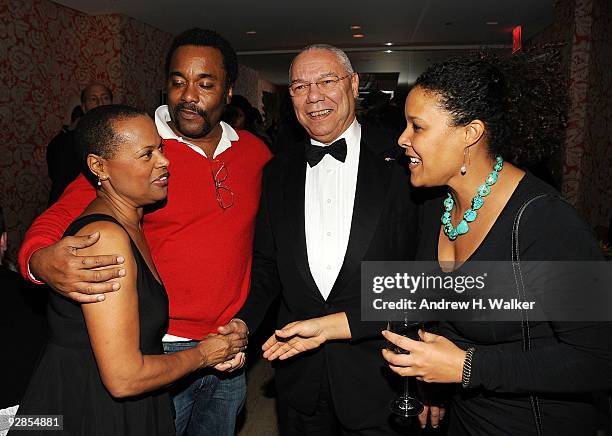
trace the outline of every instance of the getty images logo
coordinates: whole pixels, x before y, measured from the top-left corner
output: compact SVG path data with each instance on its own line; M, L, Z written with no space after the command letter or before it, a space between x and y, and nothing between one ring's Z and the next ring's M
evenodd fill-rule
M379 276L372 277L372 290L376 295L388 290L402 290L407 291L413 294L420 290L452 290L457 293L460 294L467 290L482 290L485 286L485 280L487 273L480 275L432 275L423 273L416 275L412 275L408 273L396 273L395 275Z

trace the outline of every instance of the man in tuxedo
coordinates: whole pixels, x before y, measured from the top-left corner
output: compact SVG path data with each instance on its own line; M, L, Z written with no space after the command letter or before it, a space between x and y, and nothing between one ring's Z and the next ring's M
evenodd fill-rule
M290 69L290 93L297 118L310 137L302 143L292 145L272 159L264 171L262 193L256 226L250 295L237 317L243 320L251 333L257 329L274 299L280 295L279 327L300 320L310 320L302 331L293 331L311 344L312 349L290 359L279 361L276 367L276 378L280 430L282 435L313 434L336 434L381 435L394 433L389 424L389 402L396 395L392 386L399 380L388 378L379 350L385 346L380 333L385 327L384 323L362 322L360 300L360 262L371 260L410 260L414 256L417 223L416 208L410 197L409 175L394 159L402 153L393 136L361 127L354 116L359 79L344 51L326 45L306 47L294 60ZM277 339L273 336L264 346L268 359L275 346Z

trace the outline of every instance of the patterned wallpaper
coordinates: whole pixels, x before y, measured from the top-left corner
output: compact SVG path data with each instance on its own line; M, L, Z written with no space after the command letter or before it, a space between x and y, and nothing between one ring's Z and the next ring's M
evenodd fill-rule
M0 129L2 136L0 143L0 203L3 207L9 233L9 260L15 261L18 247L32 220L46 208L50 184L46 166L46 145L68 120L72 108L79 103L80 90L93 81L108 85L113 90L115 102L125 103L144 108L152 115L160 100L160 92L164 85L164 60L173 36L123 15L90 16L46 0L0 0L0 75L4 83L0 90ZM244 95L257 107L261 107L261 92L274 87L262 79L257 71L240 65L240 76L236 85L236 92Z
M263 92L276 92L276 86L261 77L258 71L241 64L239 66L238 78L234 86L234 94L243 96L247 98L251 105L257 108L263 115L263 104L262 100Z
M594 226L608 227L612 218L612 76L610 72L612 64L612 16L611 4L609 0L594 0L592 9L591 48L589 64L588 89L586 99L586 136L585 141L591 150L585 162L580 181L582 195L580 207L588 221Z
M558 0L555 6L556 15L554 24L530 41L531 44L560 43L562 49L569 86L570 106L568 110L568 125L563 160L563 194L580 212L593 228L608 227L612 213L612 109L610 105L612 90L610 70L612 47L612 26L609 0Z
M160 93L164 86L165 78L164 66L166 54L172 40L172 35L168 34L157 29L128 17L121 16L119 39L121 50L120 50L122 86L122 102L145 108L152 116L160 101Z
M73 106L79 102L80 90L90 82L97 81L109 85L114 93L116 102L123 102L145 108L152 113L159 102L159 90L163 85L163 58L171 39L170 35L127 17L118 15L89 16L46 0L8 0L0 3L0 73L4 83L0 90L0 129L2 136L0 143L0 202L4 208L10 241L9 259L15 261L18 245L31 222L46 206L49 186L45 158L47 142L60 130Z
M244 65L239 65L238 78L234 85L233 92L235 94L244 96L252 106L259 108L261 98L259 97L260 93L258 92L259 82L259 75L257 71Z

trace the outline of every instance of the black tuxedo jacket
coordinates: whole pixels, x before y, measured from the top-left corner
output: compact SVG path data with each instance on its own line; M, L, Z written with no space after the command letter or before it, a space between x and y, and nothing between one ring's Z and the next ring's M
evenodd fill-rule
M362 127L359 167L350 236L343 264L328 299L324 300L315 283L309 268L306 248L304 214L306 160L304 156L304 143L296 143L289 152L275 157L264 170L262 193L255 234L251 289L245 305L237 316L246 322L251 333L257 329L273 300L280 294L281 298L278 319L279 328L290 322L342 312L347 314L352 336L352 341L333 341L318 348L276 364L276 378L279 401L286 401L294 408L304 413L314 413L322 376L327 372L336 412L342 424L350 428L369 426L381 421L380 414L388 415L388 403L395 394L392 384L398 384L398 379L391 377L380 352L384 344L381 332L386 323L361 322L360 301L360 262L368 260L412 260L416 248L417 208L412 200L408 170L396 160L402 153L393 136Z

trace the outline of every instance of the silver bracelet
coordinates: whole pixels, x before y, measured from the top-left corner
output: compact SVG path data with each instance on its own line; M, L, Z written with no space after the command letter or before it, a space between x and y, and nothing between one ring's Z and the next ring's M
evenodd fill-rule
M471 347L466 350L466 354L465 359L463 364L462 377L461 384L463 388L467 388L469 385L471 374L472 364L472 360L475 349L474 347Z

